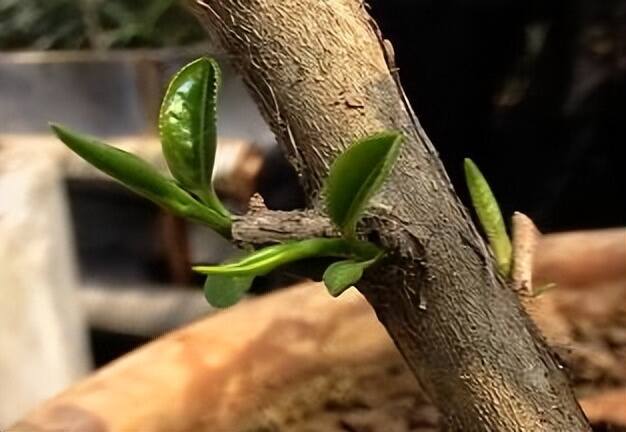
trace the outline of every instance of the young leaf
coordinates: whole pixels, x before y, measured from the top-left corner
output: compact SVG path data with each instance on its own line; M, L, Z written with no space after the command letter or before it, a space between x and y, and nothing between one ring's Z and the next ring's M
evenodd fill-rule
M464 166L466 181L470 194L473 205L493 252L500 272L503 276L508 276L510 272L512 257L512 247L511 242L507 234L502 215L496 200L486 180L476 165L467 157L464 161Z
M204 295L207 300L213 307L222 308L228 307L237 303L250 288L255 276L247 277L235 277L216 275L207 275L204 286Z
M235 263L216 266L194 266L194 271L204 274L210 275L233 276L254 276L263 275L282 265L295 261L313 257L328 256L335 256L339 257L348 256L350 252L349 242L342 239L335 239L315 238L306 240L281 244L260 250Z
M176 214L196 220L207 225L226 236L230 236L230 219L201 204L171 180L164 177L155 169L144 161L132 154L101 142L91 137L81 135L59 125L51 124L51 128L59 139L78 155L94 166L117 180L134 191Z
M337 297L348 288L356 283L362 277L363 271L363 267L357 262L353 260L345 260L336 262L330 265L326 270L323 277L323 281L328 291L332 296Z
M216 122L216 113L217 93L220 82L220 70L218 64L213 59L202 57L185 66L171 81L162 103L159 115L159 128L163 152L172 175L187 189L198 195L205 203L227 217L228 213L215 194L212 182L212 175L217 143Z
M398 154L402 136L399 132L386 131L365 138L356 142L335 160L331 167L326 186L326 202L329 215L332 220L348 238L353 236L358 219L369 200L380 187L385 179L389 174Z
M372 259L365 261L345 260L336 262L330 265L326 270L323 276L323 281L329 292L332 296L337 297L348 288L360 280L365 269L373 264L381 256L379 255Z
M330 266L324 274L324 279L331 294L337 296L350 285L359 280L362 275L363 270L378 260L382 255L382 251L369 242L341 239L332 239L316 238L307 240L276 245L259 250L235 262L214 266L194 266L195 271L208 275L205 285L205 295L210 304L217 307L225 307L237 302L251 285L254 277L266 274L279 266L303 259L326 256L339 257L357 256L357 260L341 261Z

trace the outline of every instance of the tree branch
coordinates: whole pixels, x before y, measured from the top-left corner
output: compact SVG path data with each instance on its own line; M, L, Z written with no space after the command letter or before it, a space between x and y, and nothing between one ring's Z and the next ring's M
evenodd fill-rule
M486 247L454 193L443 167L406 101L393 68L390 44L383 41L360 0L196 0L200 18L229 53L301 178L311 204L318 202L320 189L332 160L356 139L387 129L401 130L406 138L397 162L380 195L379 211L367 222L369 235L388 251L386 262L367 274L359 286L396 343L416 377L442 412L446 428L452 431L589 431L589 426L572 393L564 373L514 295L498 275Z
M274 211L265 209L260 211L251 212L243 216L233 216L232 234L234 241L239 243L260 246L272 243L281 243L294 240L301 240L316 237L338 237L339 233L329 219L312 210L294 211Z

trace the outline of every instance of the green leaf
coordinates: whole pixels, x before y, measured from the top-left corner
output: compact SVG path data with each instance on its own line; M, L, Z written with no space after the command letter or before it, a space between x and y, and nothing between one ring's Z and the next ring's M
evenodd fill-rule
M389 174L398 154L402 137L400 133L392 131L385 131L360 140L355 143L336 159L331 167L326 186L326 202L329 215L332 220L348 238L354 236L357 221L369 200L380 187L385 179Z
M330 265L326 270L323 276L323 281L329 292L332 296L337 297L348 288L360 280L365 269L375 263L381 255L380 254L372 259L364 261L346 260L336 262Z
M205 203L228 217L228 213L215 194L212 182L212 174L217 144L216 117L217 94L220 83L220 68L215 60L203 57L183 67L171 81L162 103L159 116L159 128L164 156L172 174L184 188L198 195Z
M209 226L226 237L230 236L230 219L203 205L169 179L160 174L157 170L141 159L132 154L103 143L92 137L81 135L59 125L51 124L51 128L59 139L69 148L92 165L119 181L130 189L178 215L190 218Z
M204 295L207 300L213 307L222 308L232 306L238 302L250 288L255 276L247 277L236 277L217 275L207 275L204 286Z
M256 276L266 274L278 267L291 262L308 258L324 256L333 256L342 257L350 255L350 243L343 239L314 238L306 240L277 245L262 249L250 255L235 263L212 266L195 266L193 270L202 274L228 276Z
M278 267L299 260L322 256L341 257L357 257L347 261L341 261L330 266L324 274L324 280L331 293L336 296L361 277L364 269L376 262L383 254L381 250L371 243L353 240L316 238L307 240L276 245L259 250L237 261L215 266L194 266L195 271L208 275L205 285L205 295L210 304L217 307L225 307L236 303L250 287L254 277L266 274Z
M474 208L488 240L495 257L500 273L505 276L508 276L511 268L512 254L512 245L506 230L502 215L497 202L486 180L476 165L467 157L464 161L464 166L466 181Z

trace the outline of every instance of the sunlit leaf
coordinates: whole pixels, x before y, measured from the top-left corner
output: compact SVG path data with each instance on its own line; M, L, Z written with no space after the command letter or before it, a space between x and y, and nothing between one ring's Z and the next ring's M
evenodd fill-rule
M216 275L207 275L204 285L204 295L210 305L219 308L225 308L233 305L237 303L251 287L255 276L248 277L244 276L239 277Z
M217 144L216 117L217 94L220 83L220 70L217 62L212 59L203 57L185 66L171 81L162 103L159 118L159 128L163 152L171 172L184 188L193 192L214 209L225 215L229 215L213 191L212 176Z
M466 181L474 208L494 254L499 270L504 276L508 276L510 272L512 257L512 245L506 230L502 215L497 202L486 180L476 165L471 160L466 158L464 161L464 166Z
M329 215L332 220L347 237L353 236L358 219L370 199L380 187L390 172L398 154L402 137L400 133L392 131L387 131L367 137L356 142L335 160L331 167L326 186L326 202Z
M198 221L207 225L226 236L230 236L230 219L201 204L174 182L160 174L157 170L137 156L101 142L94 138L82 135L56 124L51 124L51 128L59 139L69 148L92 165L120 182L137 193L147 198L178 215L187 217Z

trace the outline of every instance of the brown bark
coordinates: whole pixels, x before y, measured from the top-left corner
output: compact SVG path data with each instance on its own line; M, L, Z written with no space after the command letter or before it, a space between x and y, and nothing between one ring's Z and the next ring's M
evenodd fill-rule
M589 426L573 396L566 379L543 340L521 308L515 295L498 276L485 246L458 201L436 153L408 105L394 73L390 45L382 40L363 3L356 0L197 0L199 16L232 57L293 164L299 172L312 206L318 206L319 193L330 162L356 138L385 129L401 130L406 138L393 172L367 222L367 232L389 251L389 259L367 276L359 286L424 388L442 412L448 431L589 431Z

